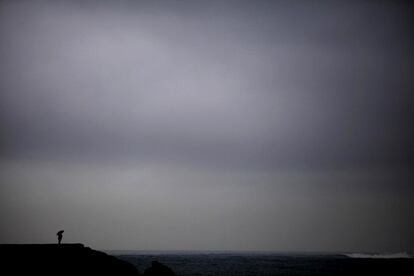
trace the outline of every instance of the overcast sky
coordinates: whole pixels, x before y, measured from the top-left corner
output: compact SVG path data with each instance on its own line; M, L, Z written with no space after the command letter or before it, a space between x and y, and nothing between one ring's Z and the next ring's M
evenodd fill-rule
M413 6L400 1L0 1L0 221L0 243L22 243L55 242L56 230L65 229L64 242L80 242L101 249L293 250L320 251L414 251L414 190L413 71Z

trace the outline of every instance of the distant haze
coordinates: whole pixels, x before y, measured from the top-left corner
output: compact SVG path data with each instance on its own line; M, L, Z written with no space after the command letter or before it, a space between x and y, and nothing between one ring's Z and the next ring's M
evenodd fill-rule
M413 5L399 1L0 1L0 243L56 243L56 231L65 229L63 242L81 242L99 249L186 250L254 250L414 252L414 121Z

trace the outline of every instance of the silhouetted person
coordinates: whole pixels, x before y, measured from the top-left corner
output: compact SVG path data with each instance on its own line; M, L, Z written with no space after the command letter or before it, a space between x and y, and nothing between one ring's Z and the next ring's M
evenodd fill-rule
M63 234L64 230L59 230L61 231L57 232L58 240L58 244L61 244L62 238L63 238Z

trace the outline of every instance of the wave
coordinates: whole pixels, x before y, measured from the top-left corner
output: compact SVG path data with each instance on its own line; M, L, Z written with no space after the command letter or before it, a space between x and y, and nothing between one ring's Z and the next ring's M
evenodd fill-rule
M410 255L405 252L398 252L400 253L381 254L371 254L361 253L357 253L343 254L346 256L352 258L360 258L387 259L407 258L413 258L414 256Z

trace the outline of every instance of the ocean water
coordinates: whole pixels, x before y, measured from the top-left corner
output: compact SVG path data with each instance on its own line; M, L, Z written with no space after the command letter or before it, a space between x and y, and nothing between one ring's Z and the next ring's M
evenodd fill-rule
M235 275L256 275L260 276L275 275L303 276L318 275L400 275L414 275L414 259L406 254L386 255L348 254L302 254L298 253L294 254L272 253L241 253L233 252L229 253L215 252L163 252L159 253L153 252L111 252L111 254L131 263L142 273L145 269L151 265L151 261L156 260L170 267L178 276L197 275L203 276L212 275L216 276Z

